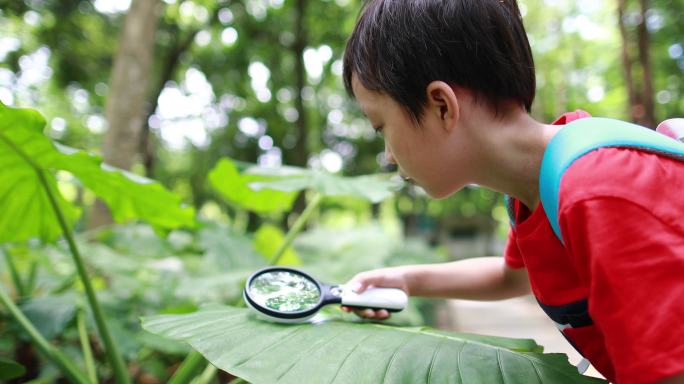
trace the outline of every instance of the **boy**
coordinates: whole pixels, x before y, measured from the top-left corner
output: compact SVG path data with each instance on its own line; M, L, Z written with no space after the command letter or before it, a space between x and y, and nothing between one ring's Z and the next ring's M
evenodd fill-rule
M383 133L388 161L397 163L403 176L421 186L430 196L441 199L472 183L510 195L514 219L503 258L481 258L443 264L403 266L360 273L350 281L360 293L369 286L398 287L415 296L499 300L532 292L544 310L563 327L563 335L609 380L619 383L684 383L684 201L684 162L647 152L624 148L601 148L576 160L565 173L560 188L559 221L565 246L556 238L540 203L538 183L541 159L547 144L566 122L589 116L582 110L566 114L550 125L541 124L528 116L535 92L534 63L517 4L512 0L371 0L365 6L344 53L344 80L347 89L357 100L376 131ZM388 318L387 311L357 310L360 316L379 319ZM567 310L580 308L567 317Z

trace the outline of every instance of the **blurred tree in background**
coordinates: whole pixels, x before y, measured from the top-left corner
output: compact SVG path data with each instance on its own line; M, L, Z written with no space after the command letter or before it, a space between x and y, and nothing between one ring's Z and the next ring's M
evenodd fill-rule
M129 140L137 141L135 153L123 153L108 136L124 117L121 112L106 112L115 94L122 94L117 85L115 56L127 54L122 30L131 1L89 0L0 0L0 98L5 104L39 108L48 118L49 135L65 143L99 153L121 155L135 172L156 178L199 208L215 200L205 182L207 174L222 155L265 165L292 164L355 175L375 172L385 166L382 141L375 137L352 100L343 92L341 56L361 4L360 0L165 0L159 3L159 17L144 17L144 24L152 32L158 20L153 47L147 48L153 60L141 79L147 79L145 96L138 101L130 96L127 112L143 114ZM684 0L616 0L611 2L556 0L522 0L520 4L535 56L538 74L538 93L533 110L534 117L547 122L566 111L581 108L597 115L628 119L649 125L684 112L682 73L684 69L684 42L680 20L684 17ZM410 198L398 199L397 207L410 231L433 228L453 219L503 219L498 195L467 191L439 203ZM87 206L92 204L92 196L78 194ZM128 81L128 86L140 88L142 81Z

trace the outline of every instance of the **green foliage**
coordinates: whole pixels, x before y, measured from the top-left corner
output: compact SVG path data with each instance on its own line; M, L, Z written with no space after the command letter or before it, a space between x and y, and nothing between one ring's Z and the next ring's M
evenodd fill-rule
M267 258L267 262L273 256L285 240L285 234L281 229L273 225L268 224L264 224L254 233L254 248L261 254ZM288 248L280 259L278 265L283 265L296 266L301 265L301 261L298 255L292 248Z
M48 139L41 134L45 121L39 113L33 110L7 108L0 102L0 168L4 170L0 175L0 204L3 208L3 213L0 219L0 243L23 241L35 237L48 241L56 239L62 233L57 219L51 210L48 195L41 185L39 172L44 172L46 167L50 167L60 154ZM79 214L79 210L68 203L57 193L58 198L57 202L63 211L68 224L73 225ZM48 187L53 191L57 191L55 178L44 174Z
M26 371L25 367L11 360L1 357L0 358L0 380L9 380L14 378L23 376Z
M55 171L67 171L77 177L82 184L90 189L107 203L116 222L124 222L136 219L145 220L160 230L194 225L194 208L181 206L179 197L167 191L157 182L103 165L98 157L54 143L42 134L45 122L40 114L33 110L9 108L0 103L0 166L5 170L0 177L0 204L7 209L0 219L0 242L17 242L39 236L44 241L54 240L62 233L41 180L45 178L47 186L56 197L69 226L74 224L79 211L67 203L59 193L53 175Z
M491 339L446 332L437 332L424 328L407 329L375 324L360 324L347 321L325 321L321 323L300 325L275 324L255 319L248 310L221 306L211 306L192 314L182 315L164 315L143 318L143 327L151 332L187 342L216 366L253 383L300 383L304 380L313 382L346 383L408 382L413 383L489 383L493 382L524 383L539 381L545 383L598 383L604 381L580 375L574 366L569 364L565 355L537 353L539 346L528 340L504 340L500 338ZM515 350L507 348L514 345Z
M77 298L72 294L64 295L50 295L33 298L22 304L21 308L25 315L45 338L51 339L61 334L64 330L74 318L76 312Z
M354 177L342 177L319 171L302 170L300 175L286 178L281 180L253 182L249 185L255 190L260 191L267 189L273 189L283 191L288 191L313 190L325 196L343 196L361 199L376 203L390 197L401 188L403 183L391 180L389 175L370 175Z
M397 222L392 232L377 223L372 203L393 195L396 186L384 176L349 178L322 172L324 152L340 155L343 175L363 175L377 171L383 146L342 88L338 63L361 2L333 1L274 2L187 0L166 4L157 40L149 110L156 182L106 167L88 152L99 153L110 70L123 13L102 13L93 1L0 1L0 96L7 104L39 106L48 121L35 111L0 107L0 243L21 242L37 237L48 242L63 234L42 184L53 193L69 228L76 226L82 211L88 212L93 193L106 201L118 222L141 220L153 224L157 231L183 227L162 240L145 224L117 226L87 236L96 244L77 239L93 284L125 355L144 373L166 382L170 368L190 349L184 343L140 330L140 315L189 313L205 302L233 303L240 299L243 281L253 270L263 267L284 239L283 230L271 224L291 210L298 191L312 190L327 197L313 215L311 227L296 239L280 262L296 265L327 282L344 282L359 271L390 265L447 261L447 253L416 239L400 237ZM627 98L619 55L614 2L519 0L536 61L538 83L533 115L546 123L565 111L582 108L596 115L627 118ZM3 284L13 282L21 308L45 337L54 338L73 361L82 362L72 313L84 288L77 278L76 267L63 247L31 243L21 251L6 249L8 272L0 275ZM647 16L658 120L684 114L684 65L682 20L684 1L650 2ZM481 189L468 188L447 200L431 201L409 189L382 204L404 221L406 233L431 233L454 222L469 223L486 232L506 216L498 195ZM194 227L194 211L161 187L161 183L200 207L217 196L205 190L209 184L234 208L258 213L263 220L257 231L247 233L240 223L204 222ZM193 128L207 132L207 142L179 148L170 147L166 135L174 122L199 121ZM190 116L164 116L157 92L163 89L177 92L188 100L206 102ZM535 349L515 342L422 329L404 347L411 347L419 339L441 337L469 340L467 349L482 342L508 349ZM261 145L261 138L270 139L286 164L312 164L316 171L299 168L263 169L225 158L256 162L270 151ZM408 309L392 318L396 323L417 325L429 322L434 301L412 299ZM320 63L320 75L305 69L303 89L297 82L296 58L321 56L331 55ZM25 336L11 319L0 340L3 351ZM461 357L476 360L489 369L492 346L476 350L464 349ZM358 337L388 330L376 325L331 323L324 327L351 326ZM256 92L250 65L269 69L263 85L270 96ZM19 374L21 367L0 358L0 374ZM53 365L40 373L50 382L60 379ZM207 79L207 97L196 92L197 79ZM295 353L273 359L274 364L293 364ZM339 372L345 374L361 351L357 348ZM628 2L628 20L637 20L636 2ZM257 134L240 129L245 120L259 126ZM227 350L219 353L226 361L243 356ZM259 353L257 344L229 345ZM236 33L235 42L221 41L224 32ZM100 378L109 380L109 367L99 367ZM549 357L552 362L570 370L561 358ZM269 354L288 346L284 343L262 352ZM401 351L388 373L394 372L403 355ZM391 341L400 343L409 332L403 332ZM217 335L222 328L215 328L202 337ZM303 40L297 40L297 28L304 28ZM55 138L79 151L49 141ZM305 95L300 110L296 95ZM450 367L435 373L457 373ZM214 309L186 317L208 315ZM247 369L254 359L237 368ZM237 331L225 337L242 337ZM44 68L37 64L44 55ZM64 193L66 185L75 193ZM502 372L496 367L487 373Z
M249 183L274 179L272 177L248 174L240 174L232 160L225 158L220 160L214 168L209 174L209 180L211 184L226 200L240 208L253 211L259 213L276 213L289 211L298 193L267 190L256 192L249 188Z

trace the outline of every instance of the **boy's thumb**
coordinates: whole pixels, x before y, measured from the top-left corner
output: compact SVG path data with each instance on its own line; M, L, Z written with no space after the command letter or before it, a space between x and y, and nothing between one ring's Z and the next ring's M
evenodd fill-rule
M359 281L354 281L349 284L351 290L355 292L355 293L359 293L363 292L366 288L366 285L363 283Z

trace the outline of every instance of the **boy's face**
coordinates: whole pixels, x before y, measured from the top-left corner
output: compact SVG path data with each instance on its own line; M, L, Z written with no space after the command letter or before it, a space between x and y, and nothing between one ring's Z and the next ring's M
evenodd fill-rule
M421 120L420 126L416 126L407 111L398 103L387 94L366 89L359 81L357 77L353 75L352 84L354 94L363 111L375 130L382 133L385 143L385 152L387 160L392 163L397 164L401 175L410 179L425 190L429 195L435 198L441 198L446 197L464 186L465 182L458 174L458 169L463 167L463 163L453 154L458 153L458 148L453 145L454 137L453 130L445 130L443 120L428 106Z

